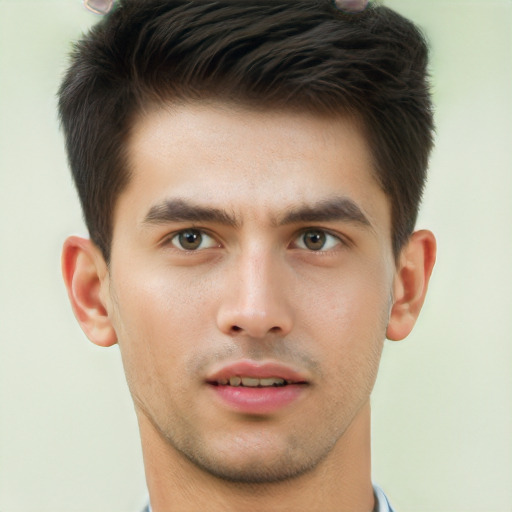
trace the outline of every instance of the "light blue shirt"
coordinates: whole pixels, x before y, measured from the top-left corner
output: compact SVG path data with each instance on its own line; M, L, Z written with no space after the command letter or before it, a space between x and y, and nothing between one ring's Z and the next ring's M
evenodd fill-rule
M394 512L394 511L389 502L386 496L382 490L377 486L375 485L373 486L375 499L375 504L373 512ZM153 512L149 503L142 512Z
M394 510L389 502L389 501L383 491L377 486L375 485L373 486L375 499L375 504L373 512L394 512Z

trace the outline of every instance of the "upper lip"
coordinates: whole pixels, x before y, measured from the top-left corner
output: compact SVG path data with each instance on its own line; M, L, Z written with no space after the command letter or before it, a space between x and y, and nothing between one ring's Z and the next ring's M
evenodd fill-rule
M230 363L226 363L222 366L214 370L205 380L209 383L215 383L223 379L228 379L235 376L257 378L261 379L268 378L280 378L284 380L288 383L307 383L308 379L304 374L288 365L271 361L264 362L247 360L241 360Z

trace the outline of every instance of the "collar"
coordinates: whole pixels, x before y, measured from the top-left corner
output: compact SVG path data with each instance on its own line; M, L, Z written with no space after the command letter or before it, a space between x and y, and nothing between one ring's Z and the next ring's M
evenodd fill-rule
M374 494L375 500L375 504L373 512L394 512L394 511L389 502L386 496L380 487L373 485ZM148 503L142 512L152 512L150 503Z

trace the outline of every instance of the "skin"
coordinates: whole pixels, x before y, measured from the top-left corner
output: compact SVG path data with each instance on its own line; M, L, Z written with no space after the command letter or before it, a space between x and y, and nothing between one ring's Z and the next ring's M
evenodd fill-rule
M362 11L366 8L368 4L368 0L335 0L335 5L341 10L352 12L358 12Z
M374 178L369 150L357 123L345 118L326 118L286 112L256 112L224 104L198 103L151 110L136 122L128 147L132 176L115 207L111 261L108 267L97 249L89 240L71 236L64 245L63 270L74 312L92 342L106 347L118 342L139 423L148 485L154 511L181 510L234 511L246 506L254 510L372 510L374 504L370 470L370 394L376 378L384 338L401 339L410 332L421 308L435 257L435 240L428 230L414 233L396 261L392 252L390 204ZM287 363L308 380L298 400L269 414L243 414L218 401L205 381L218 366L242 360ZM195 250L183 250L179 234L192 228L204 238ZM326 203L344 206L334 215L326 213ZM309 242L320 235L326 239L320 251Z

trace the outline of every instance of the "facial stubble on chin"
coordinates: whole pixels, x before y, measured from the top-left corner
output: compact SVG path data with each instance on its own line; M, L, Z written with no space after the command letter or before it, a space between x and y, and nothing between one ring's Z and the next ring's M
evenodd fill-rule
M176 438L166 437L166 441L170 446L190 463L203 472L221 481L243 487L260 487L264 485L276 484L293 480L313 471L325 460L338 440L334 436L327 445L323 442L318 444L314 452L307 454L303 448L299 439L292 434L288 434L286 440L286 450L282 451L276 459L264 463L256 456L246 456L243 463L234 464L226 463L221 454L211 455L205 450L201 441L193 440L190 435L178 442ZM264 429L265 418L259 418L251 421L260 423Z

